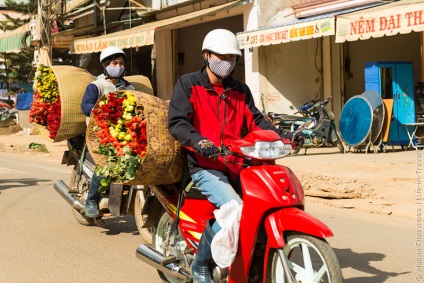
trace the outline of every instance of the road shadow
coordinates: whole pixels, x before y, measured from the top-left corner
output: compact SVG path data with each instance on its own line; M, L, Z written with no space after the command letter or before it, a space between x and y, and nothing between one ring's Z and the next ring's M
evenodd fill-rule
M7 189L13 188L26 187L36 186L43 182L51 182L51 180L46 180L31 178L24 178L22 179L2 179L0 185L0 191Z
M376 268L372 266L370 262L383 261L386 255L379 253L356 253L349 249L339 249L333 248L336 254L340 264L340 268L350 268L358 271L358 273L366 273L368 276L360 276L353 278L345 279L343 283L381 283L386 282L388 278L395 278L400 275L406 274L412 272L387 272Z
M342 155L347 154L374 154L374 151L370 149L366 152L365 149L360 149L349 148L345 149L345 152L343 153L337 150L326 150L326 148L322 149L323 148L311 148L307 150L306 155L304 149L301 149L299 153L295 155L296 154L292 154L288 156L291 157L309 156L324 155L331 155L338 154ZM386 149L386 152L382 152L384 151L379 149L376 153L381 153L385 154L392 153L399 153L409 151L415 151L415 149L413 148L403 149L399 147L397 147L392 150L390 147L390 149Z
M135 235L139 235L139 233L136 226L135 220L133 215L124 215L126 216L116 217L111 217L104 219L105 225L104 227L101 227L105 230L101 232L107 235L117 235L123 233L127 233Z
M292 154L287 157L293 157L291 158L298 157L307 156L324 155L344 154L339 151L332 152L316 151L309 151L309 149L305 155L304 150L302 150L297 154Z

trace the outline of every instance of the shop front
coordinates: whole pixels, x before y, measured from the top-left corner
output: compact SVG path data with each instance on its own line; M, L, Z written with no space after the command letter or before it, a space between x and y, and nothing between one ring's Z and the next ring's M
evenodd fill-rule
M239 33L237 35L242 48L255 60L255 67L251 70L258 75L257 83L256 100L266 112L272 112L290 114L294 114L301 105L313 99L323 99L332 96L330 89L331 80L326 82L325 78L331 78L331 52L329 48L330 38L335 35L335 18L332 14L319 17L312 18L275 26L271 26L261 29Z
M340 15L337 19L335 44L342 44L343 50L344 75L342 78L345 92L344 101L348 101L352 97L362 93L367 90L373 90L379 93L386 104L386 108L390 114L390 143L407 145L409 141L406 124L415 123L420 116L424 115L422 93L424 81L422 48L423 44L422 33L424 29L424 1L404 0L357 12Z

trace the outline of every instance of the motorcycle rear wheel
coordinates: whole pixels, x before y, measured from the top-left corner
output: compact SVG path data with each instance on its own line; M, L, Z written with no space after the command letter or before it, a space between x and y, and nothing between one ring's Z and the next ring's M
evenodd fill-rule
M147 220L148 216L144 215L141 214L145 203L149 188L144 188L146 189L138 190L137 189L136 194L134 206L134 213L136 225L142 239L142 242L147 245L152 246L152 240L153 228L142 228L142 227Z
M176 255L172 254L163 250L162 246L167 238L167 233L169 230L169 226L173 224L174 220L164 209L162 209L156 221L155 221L152 246L155 250L159 251L166 256ZM165 282L172 283L182 283L186 281L173 277L158 270L159 277ZM182 237L180 232L178 232L177 239L177 244L180 250L184 250L187 245ZM171 230L171 235L173 232Z
M342 274L338 260L333 250L327 242L323 239L316 238L305 234L295 232L288 235L287 239L287 243L283 250L287 257L288 258L290 270L296 282L314 282L339 283L343 282ZM272 261L271 272L268 274L269 282L276 283L283 283L287 282L284 272L284 269L278 253L275 249L272 255Z
M95 224L95 222L93 218L89 218L84 216L78 212L78 211L73 208L71 208L74 216L78 223L85 226L91 226ZM77 169L77 165L75 165L72 171L70 180L69 187L72 188L75 186L79 186L80 185L75 183L77 183L77 174L78 176ZM85 203L85 199L82 198L82 197L78 199L83 203ZM83 180L80 180L80 182L83 182ZM82 178L85 178L83 175Z

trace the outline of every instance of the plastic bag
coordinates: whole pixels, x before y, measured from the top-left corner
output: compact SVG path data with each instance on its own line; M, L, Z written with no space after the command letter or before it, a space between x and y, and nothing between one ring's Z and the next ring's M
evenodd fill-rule
M214 211L214 213L216 220L222 229L214 236L211 244L212 256L215 262L219 267L224 268L229 267L234 260L237 252L238 246L239 234L240 220L242 208L242 205L239 205L235 200L231 200L231 201L221 206L221 208Z

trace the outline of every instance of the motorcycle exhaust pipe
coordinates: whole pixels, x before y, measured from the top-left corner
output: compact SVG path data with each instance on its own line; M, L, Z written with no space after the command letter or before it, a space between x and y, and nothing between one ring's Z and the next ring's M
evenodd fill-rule
M69 192L69 187L61 180L59 180L54 183L54 188L70 205L76 210L80 213L85 212L85 205L83 204L78 200L73 197Z
M152 266L156 269L166 274L191 283L192 276L185 270L178 265L174 263L170 263L163 265L162 263L165 257L149 246L142 244L137 248L136 253L137 258L146 263Z

